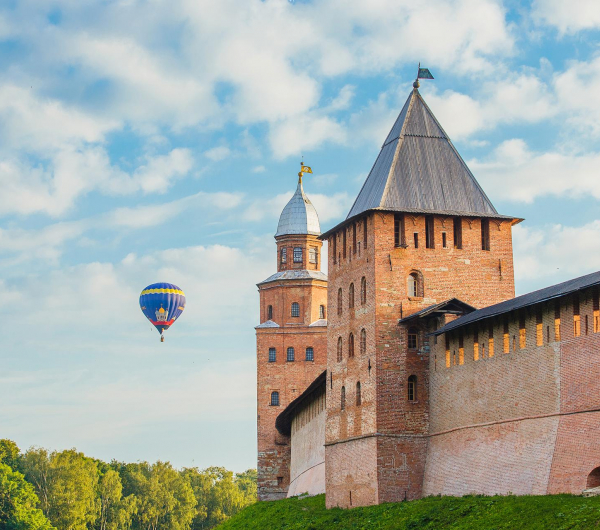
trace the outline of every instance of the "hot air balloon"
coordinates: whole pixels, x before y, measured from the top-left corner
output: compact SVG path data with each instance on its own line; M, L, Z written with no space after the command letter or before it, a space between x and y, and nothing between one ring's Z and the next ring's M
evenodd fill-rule
M164 342L163 332L171 326L182 313L185 307L186 299L183 291L177 286L173 284L160 282L147 286L141 293L139 302L141 310L148 319L156 328L161 336L161 342Z

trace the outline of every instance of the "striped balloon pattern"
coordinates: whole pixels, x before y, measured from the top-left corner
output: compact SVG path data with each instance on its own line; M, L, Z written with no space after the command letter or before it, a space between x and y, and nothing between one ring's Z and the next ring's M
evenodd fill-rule
M156 328L161 335L167 329L179 318L185 308L186 300L184 292L177 286L173 284L161 282L147 286L141 293L139 302L141 310L148 319Z

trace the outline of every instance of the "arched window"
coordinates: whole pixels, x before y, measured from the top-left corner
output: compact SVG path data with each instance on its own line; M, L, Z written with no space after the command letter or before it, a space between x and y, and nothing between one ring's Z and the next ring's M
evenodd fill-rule
M311 347L307 347L306 350L306 355L305 360L308 361L314 361L314 349Z
M338 305L337 309L338 315L341 315L342 313L343 308L342 305L343 301L342 290L340 287L338 290Z
M269 362L276 362L276 348L272 347L270 348L269 349Z
M354 285L352 282L349 287L349 308L353 308L354 306Z
M291 306L291 316L294 317L299 317L300 315L300 308L299 303L295 302L293 302Z
M281 256L280 260L282 264L287 262L287 248L281 248L280 254Z
M288 347L287 350L287 361L289 362L293 362L295 359L295 352L293 347Z
M600 467L597 467L589 474L587 480L587 484L586 484L588 489L591 488L599 487L600 485Z
M309 262L315 264L319 263L318 262L318 252L317 248L313 247L312 246L309 250Z
M343 353L342 349L343 347L342 338L340 337L338 338L337 353L337 361L340 362L341 362L343 357Z
M271 393L271 406L278 406L280 405L279 396L279 392L275 391Z
M348 352L348 356L349 358L353 358L354 356L354 337L353 333L350 333L349 335Z
M361 386L360 382L357 382L356 385L356 405L359 406L360 406L362 402L361 391Z
M269 305L267 309L267 320L272 320L273 316L273 309L272 305Z
M341 410L345 410L346 395L345 388L346 387L342 386L341 391Z
M417 378L415 375L411 375L408 379L408 400L411 401L416 401L417 399Z
M360 337L360 354L363 355L366 353L366 331L364 328L361 330Z
M363 276L361 279L361 305L365 305L366 303L366 278Z
M320 305L319 312L319 319L325 319L326 317L325 307L324 305Z
M414 350L418 348L418 330L419 329L412 327L408 329L407 338L407 343L408 349L410 349Z
M293 252L293 259L294 263L302 263L302 247L294 247Z
M419 297L419 278L417 273L411 273L408 277L407 282L408 280L408 297Z

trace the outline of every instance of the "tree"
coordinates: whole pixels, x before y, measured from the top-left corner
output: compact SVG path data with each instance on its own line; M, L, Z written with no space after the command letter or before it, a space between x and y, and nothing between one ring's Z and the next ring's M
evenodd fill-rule
M123 499L122 492L122 486L121 479L117 471L109 469L101 476L98 486L98 494L100 506L99 518L96 523L97 530L127 530L131 528L132 518L137 509L137 499L133 494Z
M11 440L5 439L0 439L0 463L3 463L9 466L14 471L19 471L20 455L20 450L16 443Z
M0 528L7 530L55 530L42 512L37 507L38 501L33 486L28 483L20 472L14 471L6 464L0 462Z

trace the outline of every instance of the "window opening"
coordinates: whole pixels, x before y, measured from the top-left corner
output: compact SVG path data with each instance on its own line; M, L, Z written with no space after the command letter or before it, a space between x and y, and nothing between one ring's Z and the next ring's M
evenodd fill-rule
M272 305L268 305L267 310L267 320L272 320L273 316L273 310Z
M353 235L353 253L356 254L357 250L357 227L356 223L353 223L353 231L352 229Z
M561 325L560 310L560 301L556 301L555 304L555 323L554 321L555 327L555 341L558 342L561 340L561 329L560 323Z
M445 334L445 355L446 367L449 368L451 363L450 362L450 338L448 334Z
M287 248L283 247L285 248L281 248L281 263L286 263L287 261Z
M359 406L362 404L361 393L361 386L360 382L357 382L356 387L356 405Z
M508 321L506 321L505 319L504 323L503 338L503 353L508 354L510 351L509 327Z
M309 262L315 264L319 263L318 262L318 253L317 248L313 247L312 246L309 250Z
M579 337L581 333L580 311L580 307L579 298L576 294L573 299L573 315L574 325L573 329L574 333L574 337Z
M447 248L447 236L446 232L443 232L442 235L442 242L443 248Z
M313 347L307 347L306 349L306 353L305 360L308 361L314 361L314 351Z
M347 237L347 229L343 229L343 247L342 251L343 255L343 258L346 259L346 255Z
M295 359L295 351L293 347L288 347L287 350L287 361L289 362L293 362Z
M367 246L367 217L364 217L363 222L363 245L365 249Z
M342 361L343 355L343 342L341 337L338 338L337 353L337 361L340 362Z
M408 379L408 400L411 401L416 401L417 397L417 378L415 375L411 375Z
M333 263L336 264L337 262L337 232L336 235L335 233L331 239L332 241L333 253L332 251L333 257Z
M407 343L408 349L413 349L413 350L417 349L418 345L418 331L416 328L412 327L408 329L407 339Z
M343 306L342 308L343 299L342 290L340 287L338 290L338 304L337 311L338 315L341 315L342 314Z
M479 331L475 330L473 336L474 346L473 355L474 361L478 361L479 359L479 343L478 332Z
M481 232L482 246L482 250L490 251L490 242L489 223L489 219L481 219Z
M416 231L414 234L414 248L418 248L419 247L418 234Z
M360 339L360 354L363 355L366 353L366 331L364 328L361 330Z
M349 358L353 358L354 356L354 337L353 333L350 333L349 336L348 352L348 356Z
M325 307L324 305L320 305L319 312L319 319L325 319L326 317Z
M345 386L342 386L341 391L341 410L345 410L345 405L346 397Z
M536 314L536 345L538 346L542 346L543 344L543 317L542 313L539 309Z
M300 315L300 308L299 303L295 302L293 302L291 306L291 316L294 317L299 317Z
M419 279L417 273L411 273L408 277L408 297L419 297Z
M490 323L488 329L488 357L491 357L490 358L494 356L494 328L493 323Z
M278 406L280 405L279 396L279 392L275 391L271 393L271 406Z
M293 252L293 259L294 263L302 263L302 247L294 247Z
M352 282L349 287L349 308L354 308L354 285Z
M276 348L271 347L268 351L268 356L269 362L276 362Z
M592 305L593 313L593 327L594 333L600 332L600 298L599 293L597 287L593 292L593 301Z
M434 216L428 215L425 216L426 234L426 247L431 249L435 248L434 223Z
M365 305L366 303L366 278L363 276L361 279L361 305Z
M520 349L524 349L526 346L526 330L525 317L521 316L519 320L519 343Z
M459 217L455 217L453 221L453 229L454 249L462 249L462 219Z
M462 334L460 334L459 337L459 365L463 365L464 363L464 342Z
M395 247L406 247L405 234L405 219L403 214L394 214L394 241Z

